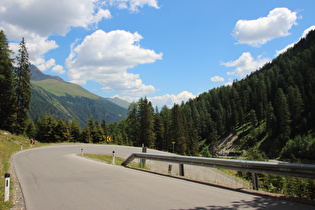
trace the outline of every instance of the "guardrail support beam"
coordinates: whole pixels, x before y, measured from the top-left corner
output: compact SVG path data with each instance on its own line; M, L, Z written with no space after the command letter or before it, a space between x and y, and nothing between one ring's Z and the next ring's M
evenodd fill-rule
M255 190L259 190L258 185L258 178L257 173L253 172L251 173L252 175L252 179L253 189Z
M181 164L180 162L179 167L179 175L181 176L185 176L184 169L184 164Z
M184 168L183 164L195 165L233 170L244 171L255 173L263 173L281 175L298 177L315 179L315 164L303 164L281 163L258 161L238 160L234 160L211 158L196 157L186 156L182 156L161 154L139 153L132 153L121 165L125 166L135 159L135 158L144 159L169 162L181 164L179 173L184 177ZM254 189L258 189L258 180L256 174L253 179L255 182Z

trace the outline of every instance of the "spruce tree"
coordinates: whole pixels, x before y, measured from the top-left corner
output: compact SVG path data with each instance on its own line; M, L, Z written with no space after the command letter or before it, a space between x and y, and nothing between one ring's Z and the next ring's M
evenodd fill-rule
M284 93L281 87L277 91L276 95L275 104L275 116L277 124L277 129L279 140L283 143L285 143L289 138L291 130L290 125L291 120L290 119L290 114L288 105L285 94Z
M187 142L186 123L184 117L184 116L179 105L175 104L173 108L172 107L172 112L171 127L172 131L171 138L174 143L175 141L175 152L181 154L186 154L187 150Z
M73 119L71 123L70 129L71 131L71 136L73 137L71 137L74 142L76 142L80 141L81 131L81 129L77 120L75 119Z
M0 34L0 100L0 129L3 129L11 131L14 124L15 114L15 107L14 102L15 104L14 81L14 76L13 71L14 73L13 59L10 58L11 51L9 48L8 42L5 35L1 29Z
M146 146L152 148L154 145L155 138L154 127L154 114L153 116L154 110L151 103L151 102L148 101L146 97L143 100L142 97L139 101L139 105L138 116L140 128L140 143L144 143L145 145Z
M20 44L19 53L16 59L17 59L17 68L15 68L15 81L16 103L16 110L17 108L16 120L15 127L16 125L15 131L18 135L24 132L26 125L26 121L28 118L28 113L30 106L29 106L31 98L30 77L30 71L29 66L30 64L28 58L28 54L25 41L23 37L22 40Z
M163 124L161 115L158 112L154 117L154 126L155 138L155 143L156 149L161 150L165 149L163 147L164 143L165 145L164 130L164 126Z
M130 104L128 109L129 111L129 113L126 120L127 128L127 132L130 142L131 143L136 146L142 146L140 145L139 134L139 129L140 125L139 124L137 112L138 110L138 103L134 102Z

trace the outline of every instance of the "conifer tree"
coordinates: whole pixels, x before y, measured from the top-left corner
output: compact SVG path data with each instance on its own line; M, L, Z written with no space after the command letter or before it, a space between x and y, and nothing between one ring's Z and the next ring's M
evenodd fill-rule
M281 87L277 91L276 95L275 106L275 116L277 124L278 138L279 136L280 141L284 141L289 139L290 133L291 132L290 125L290 114L288 105L285 94L284 93Z
M77 120L75 119L73 119L70 125L70 127L71 137L72 141L76 142L80 141L81 131L81 129Z
M139 101L139 105L138 116L140 128L140 143L144 143L146 147L153 147L154 145L155 138L154 127L154 117L153 115L154 111L151 102L148 101L146 97L143 100L142 97Z
M23 37L22 40L20 44L19 53L17 57L17 68L15 68L15 81L16 103L16 122L15 126L16 126L15 130L17 134L20 134L24 132L26 124L26 120L28 119L28 113L30 106L29 106L31 98L30 79L30 71L29 66L30 64L28 58L28 54L25 41Z
M163 145L165 145L164 132L164 128L161 116L158 112L154 117L154 126L155 138L155 143L156 149L163 150Z
M0 120L0 129L4 129L7 130L12 131L12 126L14 125L15 113L16 115L15 108L15 104L14 81L14 76L13 71L14 73L13 59L10 58L11 51L9 48L9 44L2 29L0 32Z
M34 123L32 119L29 118L26 123L25 134L30 138L34 138L36 135L36 128Z
M101 125L101 129L102 127L105 136L109 135L108 134L108 130L107 126L106 121L107 120L103 119Z
M137 112L138 110L138 103L134 102L129 105L129 113L126 120L127 128L127 132L130 141L133 145L140 146L139 133L139 124Z
M93 132L94 134L93 139L93 143L101 143L105 141L105 139L104 130L102 128L100 123L98 122L100 121L96 121L94 126L94 130Z
M91 143L93 141L91 133L91 130L90 126L86 126L83 130L81 134L81 142L86 143Z
M164 105L161 110L160 114L162 121L164 134L163 135L164 139L162 147L162 150L171 151L172 151L172 142L170 138L171 138L171 110L165 105Z
M171 126L172 132L172 141L175 142L175 152L181 154L186 154L187 148L187 141L186 130L185 125L186 125L183 114L179 105L175 104L173 108L172 109L172 117L171 122L172 122Z

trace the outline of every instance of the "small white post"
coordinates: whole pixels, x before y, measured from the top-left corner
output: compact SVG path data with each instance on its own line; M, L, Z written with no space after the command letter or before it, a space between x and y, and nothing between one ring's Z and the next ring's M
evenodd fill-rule
M5 202L9 200L10 194L10 175L11 174L7 173L5 175L5 187L4 200Z
M115 164L115 151L113 151L112 154L112 164Z
M23 145L21 143L20 148L21 152L23 149Z
M81 148L81 155L83 158L83 148Z

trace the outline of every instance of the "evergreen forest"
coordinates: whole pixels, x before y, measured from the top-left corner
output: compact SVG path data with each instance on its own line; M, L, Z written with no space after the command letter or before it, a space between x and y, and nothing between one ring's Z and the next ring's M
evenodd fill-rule
M21 40L19 54L15 60L10 58L11 53L4 32L0 31L0 98L6 100L0 100L0 128L18 134L23 134L42 142L73 142L96 143L111 143L124 145L141 146L187 155L211 157L223 156L242 156L252 160L280 159L292 162L314 163L315 155L315 31L310 31L308 35L282 54L245 78L239 81L234 81L232 85L214 88L185 103L174 104L172 108L165 106L159 110L153 107L151 102L145 97L130 104L127 117L118 122L107 123L105 119L101 120L95 119L90 115L85 126L80 125L77 119L65 120L51 114L38 117L33 121L28 115L31 93L30 76L28 55L24 39ZM273 192L292 193L297 196L315 199L315 181L295 178L284 179L278 176L270 176L262 175L259 179L263 181L264 187ZM230 135L234 136L233 149L227 153L223 153L218 146ZM248 178L248 173L240 175Z
M0 105L1 123L0 128L19 134L26 134L31 137L36 137L39 141L50 142L74 141L100 143L106 142L109 135L112 142L118 144L138 146L144 145L148 147L185 155L200 155L210 157L221 155L245 156L251 153L259 154L267 159L272 158L315 160L315 140L314 136L315 116L315 90L315 31L311 31L306 38L302 38L298 43L261 68L239 81L234 81L232 85L214 88L185 103L176 104L171 108L164 106L158 111L146 97L130 104L127 117L119 122L106 123L106 119L94 121L92 112L85 126L79 125L78 119L65 120L51 114L47 114L33 121L28 115L31 94L30 89L30 75L28 57L24 39L22 39L18 56L15 61L10 58L10 52L4 32L1 31L1 58L0 71L1 97L8 100L2 100ZM218 146L223 139L231 135L235 136L233 150L225 154L221 152ZM12 67L16 60L17 68Z
M185 103L175 104L171 109L165 106L159 111L153 108L151 103L145 97L130 105L128 117L120 122L114 125L112 136L117 143L140 146L141 144L161 150L172 151L173 145L176 153L186 155L201 155L214 157L219 155L218 146L221 140L231 134L236 135L238 139L234 142L235 148L231 155L245 155L251 153L259 154L266 158L302 159L315 160L315 140L314 136L315 116L315 31L311 31L306 38L302 38L295 46L289 49L285 53L281 54L271 62L239 81L234 81L232 85L212 89Z

